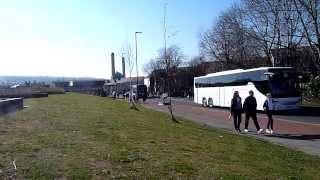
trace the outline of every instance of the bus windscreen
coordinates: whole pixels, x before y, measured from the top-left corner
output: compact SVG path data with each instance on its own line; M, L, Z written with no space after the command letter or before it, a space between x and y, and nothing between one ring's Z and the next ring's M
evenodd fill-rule
M272 97L276 98L289 97L299 97L300 95L299 83L298 78L298 74L294 71L275 70L271 70L271 71L273 74L274 75L270 76L269 83L272 96Z

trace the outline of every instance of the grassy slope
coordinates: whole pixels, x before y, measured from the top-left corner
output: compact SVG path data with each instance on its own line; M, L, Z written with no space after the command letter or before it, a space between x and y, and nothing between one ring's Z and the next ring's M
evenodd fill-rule
M225 131L198 125L188 121L183 121L179 124L170 123L166 114L142 108L137 112L129 109L126 103L103 98L78 94L53 95L48 98L26 100L25 104L31 107L12 115L0 118L0 169L4 170L9 167L12 160L16 159L18 170L18 176L23 178L46 179L58 178L79 179L89 179L93 177L125 178L140 177L177 178L177 176L184 177L197 177L202 179L214 176L217 177L222 176L228 178L250 177L255 178L301 177L309 179L316 179L320 177L320 158L308 155L264 142L241 136L234 135Z

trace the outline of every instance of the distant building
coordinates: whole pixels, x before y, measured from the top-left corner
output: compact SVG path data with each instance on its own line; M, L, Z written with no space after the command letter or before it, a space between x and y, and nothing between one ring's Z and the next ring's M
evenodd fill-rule
M193 90L193 80L194 76L193 69L190 67L179 67L174 70L174 73L172 73L171 82L171 90L172 96L186 96L192 92ZM167 75L165 71L166 70L157 70L152 72L149 76L150 80L150 84L149 93L153 94L154 95L160 95L163 93L168 92L168 87L169 87Z
M103 86L106 82L106 81L110 81L108 80L80 80L76 81L60 81L54 82L55 87L59 87L64 89L66 91L77 92L81 92L98 90L102 90Z
M123 94L129 91L130 91L130 82L131 80L131 85L136 85L138 81L138 84L145 84L145 82L148 82L148 78L141 76L140 77L122 78L121 80L115 81L106 82L103 87L103 89L104 91L107 96L111 96L113 92L116 92L116 94Z

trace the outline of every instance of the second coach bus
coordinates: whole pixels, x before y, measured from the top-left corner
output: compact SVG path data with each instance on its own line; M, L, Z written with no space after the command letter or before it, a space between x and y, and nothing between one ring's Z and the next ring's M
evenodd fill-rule
M211 106L230 107L231 100L233 96L234 91L238 91L243 101L248 96L248 92L252 90L257 101L257 110L263 110L263 104L266 98L266 93L271 93L275 111L297 109L300 107L301 97L299 87L298 73L293 68L287 67L260 67L262 68L246 69L248 70L239 69L209 74L205 76L197 77L194 80L194 102L203 106Z

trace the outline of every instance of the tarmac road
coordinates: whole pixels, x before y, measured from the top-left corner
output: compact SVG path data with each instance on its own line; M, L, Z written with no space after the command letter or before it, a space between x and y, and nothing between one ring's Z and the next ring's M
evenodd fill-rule
M260 139L261 139L293 149L303 151L307 153L320 156L320 115L318 115L316 111L309 116L307 111L296 112L292 115L288 114L276 115L274 117L274 125L275 135L269 135L263 134L258 136L251 120L249 124L249 133L245 135ZM187 99L179 98L172 98L172 101L175 115L182 117L201 124L205 124L213 127L226 129L227 130L233 130L233 121L228 119L229 112L228 109L218 108L204 108ZM143 105L146 107L159 111L168 113L168 109L167 106L159 105L160 99L154 98L156 99L148 99ZM267 122L267 118L265 114L259 113L258 116L258 120L261 127L265 129ZM244 129L244 117L243 115L242 120L241 128Z

